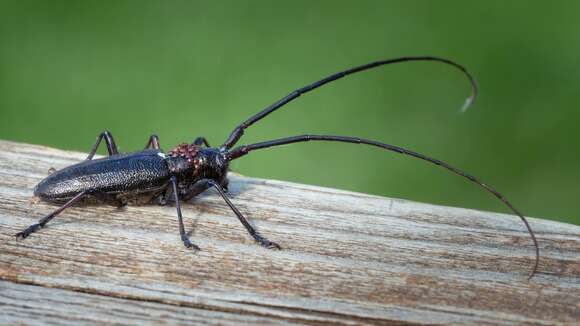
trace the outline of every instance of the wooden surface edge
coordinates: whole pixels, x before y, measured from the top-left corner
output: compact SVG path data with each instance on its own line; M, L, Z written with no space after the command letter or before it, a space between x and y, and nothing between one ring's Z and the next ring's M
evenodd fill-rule
M283 251L268 251L254 244L225 205L213 194L206 194L185 205L193 240L203 248L201 252L193 254L183 249L177 238L174 207L140 206L118 210L104 206L75 207L68 210L51 225L26 241L15 241L13 234L56 207L45 203L30 204L33 186L45 176L49 167L61 168L83 159L83 154L0 140L0 324L89 323L154 324L235 324L323 324L459 323L464 324L543 324L580 322L580 227L539 219L529 219L540 243L542 255L539 274L528 283L525 277L533 260L531 243L518 218L509 215L432 205L312 186L232 175L232 199L262 233L284 246Z

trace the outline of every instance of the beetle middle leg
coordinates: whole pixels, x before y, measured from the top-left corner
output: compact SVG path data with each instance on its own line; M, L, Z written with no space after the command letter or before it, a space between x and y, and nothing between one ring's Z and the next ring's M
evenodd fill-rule
M63 205L56 210L41 219L36 223L31 225L26 229L14 235L18 238L26 239L30 234L35 232L44 227L47 223L64 210L72 205L80 199L86 194L86 190L76 195L71 199Z
M191 242L187 236L185 232L181 210L180 203L179 194L177 188L177 182L175 176L171 177L171 181L176 208L178 217L179 229L180 236L186 248L191 248L195 250L200 250L200 248Z

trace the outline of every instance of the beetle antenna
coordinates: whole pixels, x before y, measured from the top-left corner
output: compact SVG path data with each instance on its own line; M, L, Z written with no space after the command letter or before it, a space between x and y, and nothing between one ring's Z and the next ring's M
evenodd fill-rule
M414 57L402 57L374 62L359 66L336 73L292 92L248 119L236 127L231 133L228 138L220 148L222 150L226 150L232 148L242 136L244 134L244 130L255 123L293 100L306 93L322 86L326 84L349 75L385 65L414 61L434 61L453 66L461 71L468 79L471 85L472 93L466 101L461 111L465 111L468 107L474 103L477 96L477 85L474 78L465 67L451 60L443 58L430 56L416 56Z
M364 144L374 146L398 153L414 157L442 167L456 174L465 178L482 187L500 200L523 221L527 230L530 235L535 247L535 263L529 276L528 280L532 278L537 271L539 263L539 246L534 233L531 228L526 218L500 193L492 187L482 182L477 178L444 162L413 151L401 147L366 139L351 137L328 135L300 135L257 143L249 145L244 145L237 147L226 154L227 160L230 161L245 155L251 151L294 143L312 141L327 141L342 142L358 144Z

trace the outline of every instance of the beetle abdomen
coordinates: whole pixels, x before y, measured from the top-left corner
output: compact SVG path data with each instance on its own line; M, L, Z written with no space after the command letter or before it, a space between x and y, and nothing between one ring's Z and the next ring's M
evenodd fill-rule
M169 179L169 171L163 155L159 150L147 150L145 151L115 155L104 158L86 161L67 167L50 175L39 183L34 190L35 195L46 201L55 201L70 198L82 191L90 193L105 193L114 194L130 192L147 192L162 188L166 185Z

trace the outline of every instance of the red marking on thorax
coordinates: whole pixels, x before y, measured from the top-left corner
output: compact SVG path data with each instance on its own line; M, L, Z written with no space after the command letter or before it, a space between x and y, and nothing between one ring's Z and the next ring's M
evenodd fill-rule
M188 163L192 163L200 148L199 146L191 144L184 143L179 145L174 149L167 154L172 157L181 157L187 159Z

